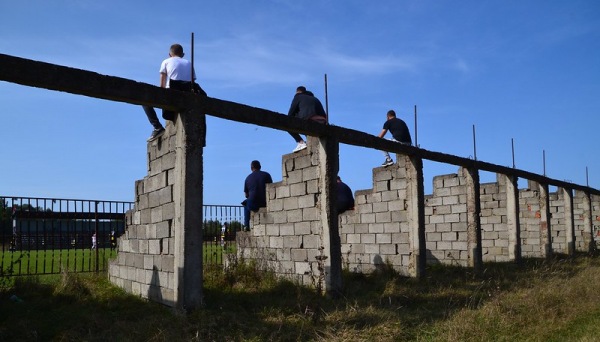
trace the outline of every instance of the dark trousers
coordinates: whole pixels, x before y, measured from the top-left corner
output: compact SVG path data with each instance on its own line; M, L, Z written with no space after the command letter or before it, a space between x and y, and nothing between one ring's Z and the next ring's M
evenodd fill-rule
M323 124L327 124L327 120L324 116L318 115L314 115L308 119ZM292 132L288 132L297 143L303 141L302 137L297 133Z
M204 96L208 95L206 93L197 83L188 81L182 81L170 79L169 82L169 88L181 91L186 91L193 92ZM162 117L166 120L174 121L175 116L175 112L163 109L162 113Z
M246 199L244 207L244 224L246 229L250 229L250 221L251 211L257 212L260 207L253 201L254 200Z
M152 107L144 105L142 106L147 116L150 123L151 123L155 130L158 130L163 128L163 127L158 118L156 112L153 107Z

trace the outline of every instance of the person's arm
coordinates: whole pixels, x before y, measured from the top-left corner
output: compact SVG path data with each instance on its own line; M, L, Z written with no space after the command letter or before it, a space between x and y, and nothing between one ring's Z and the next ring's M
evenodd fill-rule
M383 138L387 132L389 130L385 129L382 129L382 130L378 136L379 138Z
M160 73L160 87L162 88L166 88L167 74L165 73Z
M299 100L297 94L296 94L293 99L289 110L288 112L288 116L295 116L297 113L299 109L298 107L299 105Z

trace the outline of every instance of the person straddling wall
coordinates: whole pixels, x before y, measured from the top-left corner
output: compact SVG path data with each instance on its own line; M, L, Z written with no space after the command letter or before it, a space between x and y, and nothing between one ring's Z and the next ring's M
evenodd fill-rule
M325 124L327 123L327 119L325 111L320 101L316 98L312 92L306 90L305 86L299 86L293 99L288 114L289 116L296 117L305 120L313 120L317 122ZM296 141L297 145L293 152L301 151L307 147L305 140L297 133L288 132L294 139Z
M383 128L378 137L383 138L389 129L392 135L392 139L390 140L402 143L408 145L412 145L412 141L410 133L406 123L402 120L396 117L396 114L394 110L389 110L387 113L387 119L384 124ZM382 166L386 166L393 165L394 163L388 151L383 151L386 158Z
M162 62L160 68L160 87L165 88L169 88L184 91L189 91L206 96L204 90L195 82L196 76L191 62L183 58L184 55L183 48L180 44L174 44L170 46L169 57ZM152 141L164 133L164 128L160 122L153 107L144 105L143 108L148 118L154 129L147 141ZM167 110L162 110L162 117L166 120L172 121L175 117L175 113Z

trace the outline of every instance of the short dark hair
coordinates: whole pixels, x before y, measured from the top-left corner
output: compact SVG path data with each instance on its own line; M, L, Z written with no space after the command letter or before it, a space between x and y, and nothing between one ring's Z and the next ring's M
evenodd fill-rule
M387 115L392 117L396 117L396 114L394 110L389 110L387 113Z
M171 45L170 50L171 53L182 58L184 54L182 45L176 43L176 44Z
M302 93L306 92L306 90L305 86L298 86L297 89L297 91L304 92Z
M253 160L251 163L251 168L258 170L262 169L261 168L261 165L259 161L257 160Z

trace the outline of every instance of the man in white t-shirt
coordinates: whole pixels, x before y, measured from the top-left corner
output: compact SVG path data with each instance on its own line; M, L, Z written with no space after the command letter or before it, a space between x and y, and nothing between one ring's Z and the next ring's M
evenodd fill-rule
M180 44L174 44L170 46L169 57L162 62L160 68L160 86L163 88L170 88L185 91L190 91L201 94L206 95L200 86L194 82L196 79L195 73L191 62L183 58L184 55L183 48ZM152 141L162 134L164 130L158 119L153 107L143 106L150 122L153 126L154 130L148 141ZM162 117L166 120L173 120L175 116L174 112L166 110L162 110Z

